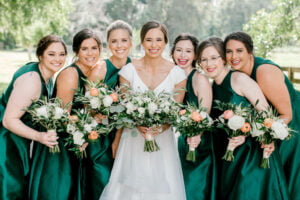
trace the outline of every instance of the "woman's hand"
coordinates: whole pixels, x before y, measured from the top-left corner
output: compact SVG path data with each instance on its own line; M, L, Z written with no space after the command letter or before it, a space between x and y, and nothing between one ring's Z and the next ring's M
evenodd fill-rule
M53 148L54 146L58 144L57 139L60 137L58 137L56 132L40 132L38 138L38 140L37 141L49 147L49 148Z
M187 143L189 144L189 147L193 148L197 148L199 145L201 141L201 136L200 134L192 137L188 137L187 139Z
M146 127L140 126L136 127L138 130L142 135L145 139L153 138L157 135L163 132L164 128L163 130L163 125L157 125L159 126L150 127Z
M262 148L264 149L264 153L266 157L270 157L270 156L275 149L275 146L273 141L272 143L268 144L262 144L261 147Z
M241 145L245 142L246 136L236 136L238 137L234 137L229 139L229 143L236 148L237 147Z

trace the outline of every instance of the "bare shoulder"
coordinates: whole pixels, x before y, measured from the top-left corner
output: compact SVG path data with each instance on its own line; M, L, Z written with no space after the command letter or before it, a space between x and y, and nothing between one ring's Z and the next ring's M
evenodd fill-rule
M78 78L78 74L77 70L73 67L69 67L65 69L59 73L56 80L58 81L56 82L63 82L65 84L70 84L76 82L77 82Z
M283 72L277 67L273 65L269 64L262 64L257 70L256 74L257 80L264 80L274 82L276 82L279 78L283 78Z
M15 84L16 86L16 84L25 85L33 85L40 84L41 80L40 75L39 76L38 72L32 71L25 73L16 79Z
M236 84L241 83L247 82L252 80L248 75L242 72L236 71L235 70L232 74L231 78L231 82L238 83Z

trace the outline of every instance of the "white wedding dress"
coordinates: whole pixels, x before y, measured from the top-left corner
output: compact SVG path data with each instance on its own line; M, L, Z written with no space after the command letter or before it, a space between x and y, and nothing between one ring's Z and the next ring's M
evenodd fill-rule
M186 199L182 172L176 144L174 131L173 133L170 127L169 129L160 134L155 137L156 141L160 148L160 150L155 152L144 152L144 139L137 130L133 131L132 129L124 129L122 135L109 182L106 186L99 200L184 200ZM177 66L175 66L170 72L164 81L163 81L154 89L155 93L158 93L162 91L173 92L175 85L186 78L184 71ZM145 91L149 89L140 78L134 66L130 63L123 67L119 74L120 75L130 82L131 87L134 90Z

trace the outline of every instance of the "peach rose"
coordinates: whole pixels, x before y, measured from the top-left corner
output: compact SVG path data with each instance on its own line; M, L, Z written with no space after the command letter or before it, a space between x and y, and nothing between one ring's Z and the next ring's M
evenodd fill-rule
M225 110L223 114L223 118L225 119L229 119L234 116L234 112L231 110Z
M195 111L194 110L191 114L192 121L193 120L197 122L201 122L199 121L203 120L203 118L199 112Z
M186 110L184 109L179 111L179 115L184 115L186 112Z
M271 128L272 124L273 124L274 120L270 118L266 118L263 123L264 126L268 128Z
M90 92L90 95L95 97L99 95L99 90L96 88L91 88L89 92Z
M116 93L111 93L113 94L108 95L112 98L113 102L117 102L118 100L118 94Z
M251 125L247 122L246 121L240 130L244 133L246 133L250 131L251 129Z
M88 139L93 140L94 140L98 139L99 135L97 132L98 131L90 131L89 136L88 134Z

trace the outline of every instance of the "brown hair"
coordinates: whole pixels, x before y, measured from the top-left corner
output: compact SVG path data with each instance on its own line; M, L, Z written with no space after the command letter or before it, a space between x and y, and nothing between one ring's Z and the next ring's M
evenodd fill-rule
M200 64L202 54L205 48L213 46L218 52L223 60L225 61L226 59L224 47L224 43L222 39L217 37L211 37L201 42L199 46L197 51L198 53L197 58L197 62Z
M157 21L150 21L143 25L143 26L140 33L141 42L143 42L147 33L150 29L158 28L163 32L164 36L165 43L168 43L168 33L167 29L165 25Z
M65 44L61 37L56 35L48 35L40 39L37 45L36 51L36 55L39 60L40 55L41 56L42 56L46 49L53 43L61 43L63 45L65 52L66 55L67 53L67 49Z
M73 42L72 46L73 52L77 55L79 51L81 45L83 41L87 39L92 38L97 42L100 52L101 50L101 41L99 37L93 30L89 29L84 29L80 31L73 37Z
M247 50L247 52L253 54L253 41L251 37L251 36L244 32L238 31L240 32L235 32L231 33L225 37L224 43L225 45L225 49L227 44L230 40L236 40L242 42L245 46Z

